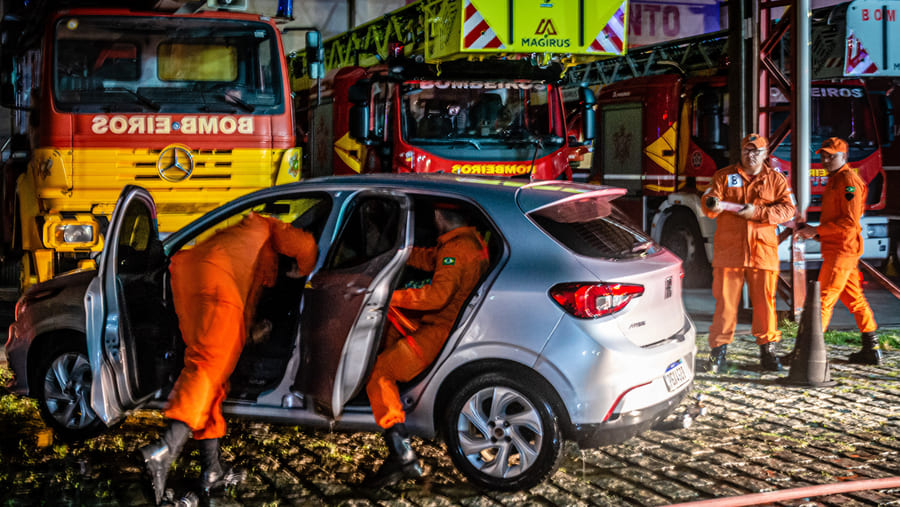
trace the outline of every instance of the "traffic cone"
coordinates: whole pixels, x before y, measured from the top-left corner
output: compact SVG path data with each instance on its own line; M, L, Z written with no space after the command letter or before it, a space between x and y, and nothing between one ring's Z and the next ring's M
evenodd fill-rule
M788 376L777 379L779 383L790 385L801 385L817 387L829 387L837 384L831 380L821 320L820 286L818 280L811 280L808 285L807 294L795 344L795 350L790 354L793 358Z

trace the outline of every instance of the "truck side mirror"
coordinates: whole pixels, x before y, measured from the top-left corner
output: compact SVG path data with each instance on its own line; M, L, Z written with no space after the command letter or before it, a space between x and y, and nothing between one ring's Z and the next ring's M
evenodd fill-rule
M349 134L351 138L363 144L370 145L375 143L370 137L369 120L370 112L371 82L367 79L362 79L349 87L348 94L348 100L351 104L349 115Z
M883 92L869 92L876 102L876 111L883 111L880 115L876 114L877 128L881 145L884 146L890 145L894 139L894 120L893 101Z
M596 102L594 94L590 88L583 86L579 88L580 103L583 108L582 114L583 137L586 145L593 141L596 135L595 117L594 106Z
M321 39L321 33L317 30L311 30L306 33L306 57L307 67L306 71L310 78L315 79L319 79L324 78L324 48Z

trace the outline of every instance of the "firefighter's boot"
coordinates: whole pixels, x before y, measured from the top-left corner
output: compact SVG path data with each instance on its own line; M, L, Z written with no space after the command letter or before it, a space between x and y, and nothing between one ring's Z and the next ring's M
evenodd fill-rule
M159 505L165 493L165 486L168 472L192 433L191 429L184 422L172 420L161 438L154 442L138 449L138 458L142 461L148 489L152 491L155 504Z
M706 371L716 374L724 371L727 366L726 358L727 348L727 344L711 348L708 359Z
M857 352L851 353L848 358L849 363L868 365L881 365L882 356L879 344L879 337L873 332L861 333L862 348Z
M220 460L220 456L219 439L204 439L199 441L200 459L201 468L200 487L201 492L206 496L210 496L220 492L243 481L246 476L246 472L241 470L236 470L230 467L223 467Z
M770 371L775 372L782 371L782 365L776 353L775 346L775 342L771 342L765 344L759 345L760 353L760 366L763 371Z
M379 488L395 484L404 478L416 478L423 475L423 470L419 462L418 457L412 448L409 437L404 424L400 423L392 426L383 432L388 449L388 455L379 469L365 479L363 483L364 487Z

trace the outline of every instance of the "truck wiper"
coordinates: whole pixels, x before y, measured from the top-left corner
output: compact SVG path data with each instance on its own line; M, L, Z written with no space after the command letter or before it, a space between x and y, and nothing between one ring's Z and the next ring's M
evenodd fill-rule
M157 103L147 98L135 91L125 87L112 87L108 88L104 88L103 91L114 91L125 92L129 94L135 98L142 105L151 109L155 111L159 111L161 106Z
M476 140L467 138L464 138L460 139L454 139L453 142L456 143L463 143L470 144L476 148L477 150L481 150L481 145Z
M255 112L255 106L251 104L246 102L240 98L234 95L222 95L222 99L225 103L237 105L242 109L249 113Z

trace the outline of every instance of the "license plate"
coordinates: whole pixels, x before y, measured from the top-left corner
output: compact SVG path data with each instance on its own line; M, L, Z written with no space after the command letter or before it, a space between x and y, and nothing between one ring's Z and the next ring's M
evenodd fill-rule
M670 392L676 390L685 384L689 381L689 377L687 369L682 360L679 360L669 366L664 376L664 380L667 388Z

